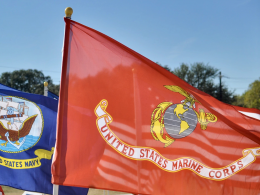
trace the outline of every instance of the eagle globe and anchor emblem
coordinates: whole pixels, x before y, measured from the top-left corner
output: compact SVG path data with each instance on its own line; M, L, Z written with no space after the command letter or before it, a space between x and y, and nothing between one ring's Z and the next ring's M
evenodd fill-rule
M170 145L177 139L183 138L189 135L194 131L196 127L198 122L199 122L202 130L206 130L208 123L217 121L217 117L211 113L205 113L204 109L199 109L199 112L198 112L192 108L195 108L195 103L201 103L197 100L190 94L178 86L174 86L166 85L165 88L174 92L177 92L187 98L178 104L176 104L169 102L163 102L158 105L154 110L151 117L151 133L154 139L163 143L165 147ZM164 129L168 135L164 135Z

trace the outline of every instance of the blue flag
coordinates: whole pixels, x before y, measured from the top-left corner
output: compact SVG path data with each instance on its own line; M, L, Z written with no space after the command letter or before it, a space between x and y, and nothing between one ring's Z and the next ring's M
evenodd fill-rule
M59 98L60 97L50 91L48 91L48 97L58 100Z
M1 83L0 84L0 89L10 90L15 91L20 91L13 88L7 86Z
M56 124L58 101L50 98L39 95L21 92L17 90L8 90L8 86L0 85L0 185L4 185L28 191L32 191L50 194L53 194L53 186L51 182L51 165L56 137ZM59 195L80 194L88 194L88 188L82 188L63 186L59 186Z

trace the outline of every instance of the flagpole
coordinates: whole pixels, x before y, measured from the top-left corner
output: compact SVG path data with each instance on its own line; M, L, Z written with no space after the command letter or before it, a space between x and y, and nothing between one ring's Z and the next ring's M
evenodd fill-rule
M59 185L53 184L53 195L58 195L59 193L58 194L59 190Z
M44 83L44 96L46 96L47 98L48 94L48 82L46 80Z
M68 61L63 57L67 57L67 51L64 50L66 39L66 31L68 27L65 26L64 41L63 50L62 65L62 66L64 69L63 64ZM65 10L65 18L70 19L71 19L71 16L73 12L73 9L71 7L67 7ZM53 184L53 195L58 195L58 193L59 185ZM62 92L60 92L60 99L62 99L63 95L62 96ZM62 73L67 70L62 69ZM63 78L64 77L61 77L61 81ZM60 112L60 107L59 110L58 112ZM57 144L56 142L55 146L56 148L56 144Z
M44 83L44 96L48 97L48 83L46 80ZM57 185L53 184L53 193L54 195L58 195L58 193L59 185Z

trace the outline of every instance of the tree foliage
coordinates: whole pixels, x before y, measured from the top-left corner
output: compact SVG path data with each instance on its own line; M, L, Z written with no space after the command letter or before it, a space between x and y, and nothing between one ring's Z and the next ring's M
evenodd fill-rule
M255 81L249 85L249 89L244 93L242 95L237 97L237 101L234 103L235 105L250 108L255 108L260 109L260 80L257 80Z
M47 81L49 85L48 86L49 90L56 94L59 94L59 85L55 85L52 80L50 76L46 76L40 71L35 69L31 69L25 70L21 69L23 70L16 70L12 72L6 72L2 73L0 79L0 83L21 91L31 93L39 94L43 95L44 93L44 88L43 84L46 80Z
M203 63L196 63L189 65L182 63L179 68L174 68L173 72L175 75L189 83L191 85L199 89L200 90L205 92L211 95L216 96L216 93L219 87L215 85L213 79L216 78L216 77L218 73L218 69L212 67Z
M218 99L220 99L220 88L219 84L214 84L214 79L218 76L219 70L207 64L201 63L202 62L199 62L191 64L190 65L183 63L178 67L173 70L170 69L169 66L162 66L177 76L191 85L204 92ZM229 90L222 82L221 85L221 89L222 97L221 101L231 104L235 99L234 92Z

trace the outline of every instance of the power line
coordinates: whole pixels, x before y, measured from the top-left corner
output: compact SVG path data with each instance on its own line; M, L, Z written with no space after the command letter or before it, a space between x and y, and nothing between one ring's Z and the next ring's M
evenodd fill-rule
M247 88L229 88L232 89L249 89Z
M250 80L248 79L252 80L254 78L238 78L230 77L230 79L239 80Z

